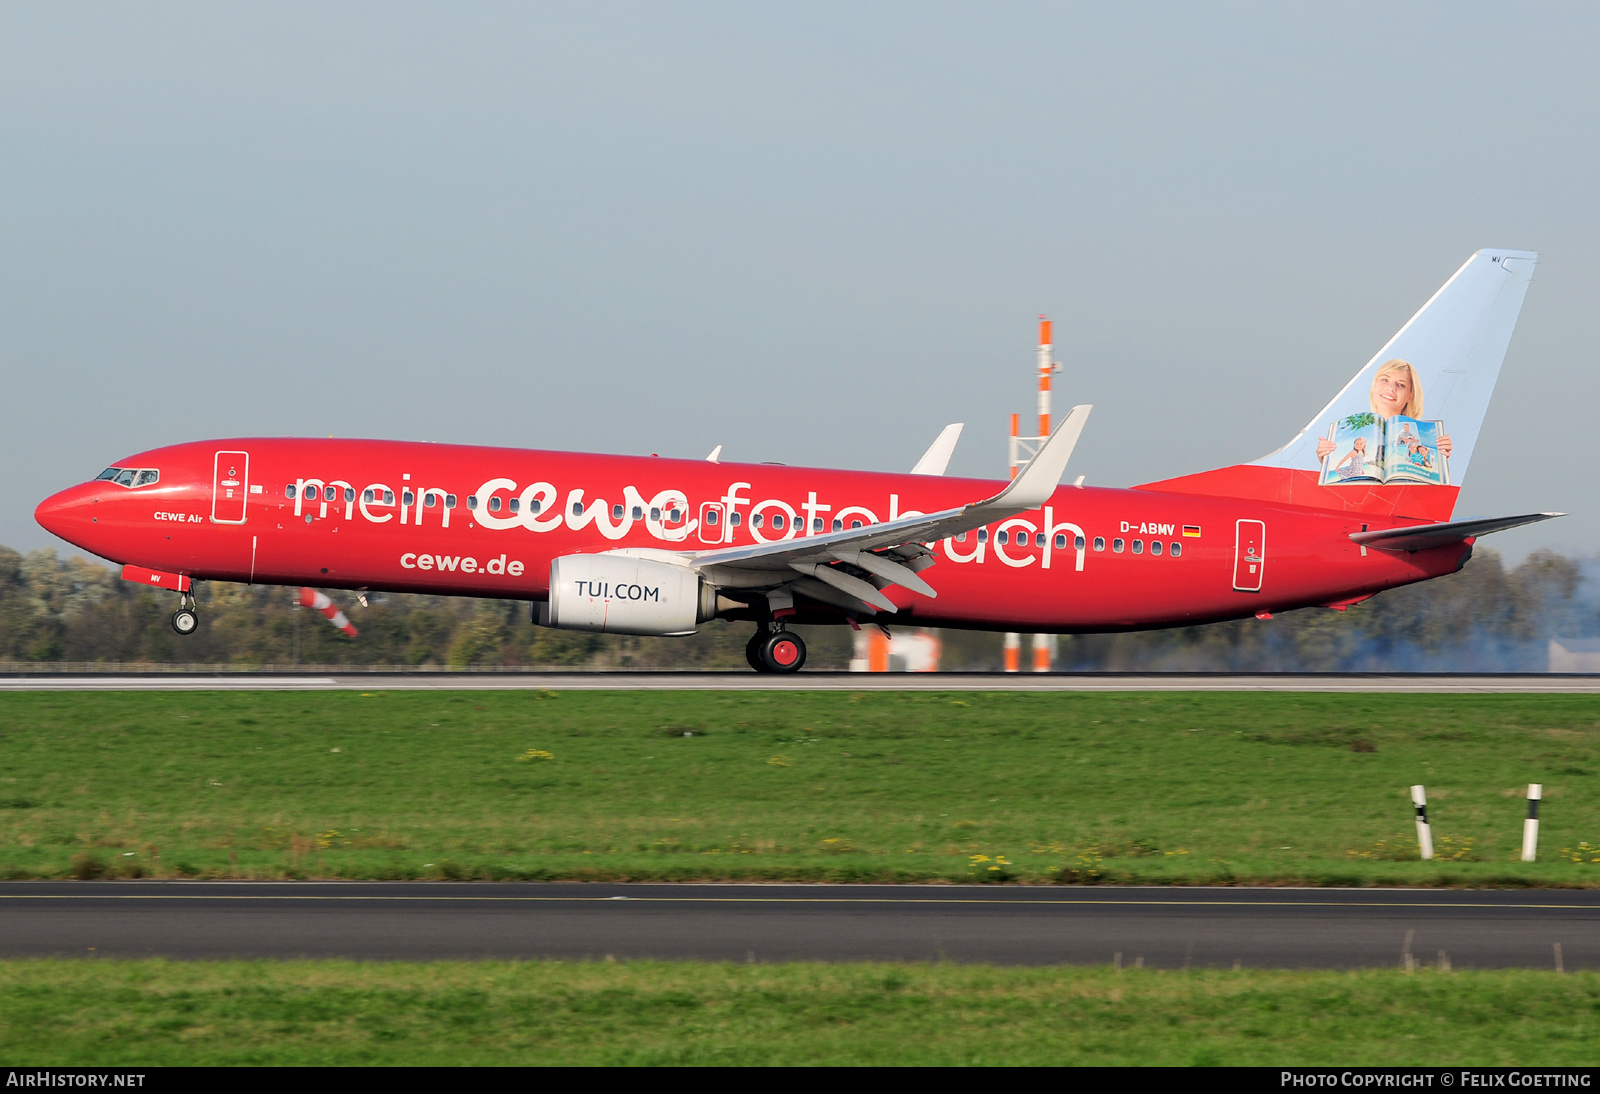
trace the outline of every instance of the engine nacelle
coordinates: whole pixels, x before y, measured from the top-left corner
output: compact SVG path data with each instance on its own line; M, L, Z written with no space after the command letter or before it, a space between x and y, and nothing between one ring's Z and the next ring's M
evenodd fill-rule
M687 566L628 555L604 553L561 556L551 562L548 603L539 605L538 623L555 628L605 633L658 636L694 634L697 624L713 617L717 609L716 589Z

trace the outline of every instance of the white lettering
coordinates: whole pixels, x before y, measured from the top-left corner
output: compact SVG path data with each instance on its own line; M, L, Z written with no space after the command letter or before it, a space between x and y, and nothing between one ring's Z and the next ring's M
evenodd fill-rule
M403 568L414 569L416 568L415 560L417 559L417 555L413 553L406 553L401 556L400 562Z
M433 557L426 554L419 554L416 558L417 564L417 568L424 570L431 570L433 567Z
M521 576L524 571L524 563L518 560L513 560L507 564L507 573L511 576Z
M383 483L374 483L365 488L360 497L358 504L362 516L370 522L382 524L393 519L394 514L388 513L375 517L369 509L369 505L378 506L389 506L393 504L392 500L394 492ZM365 499L368 493L373 494L373 499L370 503Z
M953 561L958 563L975 562L981 564L985 561L986 545L985 539L978 539L976 546L970 554L964 555L958 553L954 547L955 537L946 537L943 542L944 553ZM969 532L965 534L971 536L976 532Z
M1081 572L1084 568L1085 552L1084 533L1080 527L1071 523L1054 523L1053 507L1045 506L1046 541L1042 559L1042 568L1050 568L1055 535L1059 532L1069 532L1074 538L1071 542L1076 554L1075 570ZM1124 531L1127 527L1127 523L1123 522Z
M484 482L476 492L479 502L476 519L483 527L493 530L505 530L522 525L522 517L518 514L501 516L491 512L489 507L492 495L499 491L514 492L517 487L516 481L506 478L494 478Z
M557 488L549 482L535 482L523 490L520 497L521 519L523 526L534 532L546 532L560 526L564 520L559 507L554 506L558 496Z
M506 556L503 554L496 559L490 559L484 571L490 574L503 574L505 570Z
M309 479L303 478L296 481L295 507L294 512L297 517L302 515L302 507L306 497L306 486L313 486L316 496L314 500L320 501L320 511L319 516L325 518L327 514L327 504L322 498L324 483L322 479Z
M817 492L811 491L808 495L808 500L800 507L808 514L803 534L809 536L813 534L818 514L830 512L831 506L817 504Z
M996 532L1003 533L1014 527L1027 529L1024 533L1018 536L1019 545L1031 546L1032 535L1037 531L1036 524L1023 518L1013 518L1000 524ZM1006 565L1019 568L1031 565L1035 560L1031 554L1024 558L1019 559L1010 557L1004 549L1004 545L997 534L994 546L995 555Z
M464 557L460 564L461 572L466 573L473 573L477 571L477 564L475 559L468 557Z

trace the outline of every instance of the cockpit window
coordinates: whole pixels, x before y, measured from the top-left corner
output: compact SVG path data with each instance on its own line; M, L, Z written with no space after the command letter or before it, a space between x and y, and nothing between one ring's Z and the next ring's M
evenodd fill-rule
M159 471L155 469L133 469L110 467L97 476L95 481L110 481L122 486L132 488L150 485L159 481Z

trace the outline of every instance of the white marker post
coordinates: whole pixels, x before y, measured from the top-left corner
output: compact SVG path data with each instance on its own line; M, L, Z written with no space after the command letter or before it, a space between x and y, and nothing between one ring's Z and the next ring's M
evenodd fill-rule
M1536 862L1538 828L1539 824L1538 814L1539 804L1542 795L1542 784L1529 784L1527 795L1528 801L1528 813L1524 827L1522 851L1522 862Z
M1427 818L1425 790L1422 784L1411 786L1411 794L1416 814L1417 835L1421 860L1430 860L1434 857L1430 826Z

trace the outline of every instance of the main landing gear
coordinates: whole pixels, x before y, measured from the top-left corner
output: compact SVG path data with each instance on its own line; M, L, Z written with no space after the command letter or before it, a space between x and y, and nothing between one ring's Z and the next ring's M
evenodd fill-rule
M171 616L171 625L174 631L181 636L188 636L194 633L198 626L198 618L194 598L191 592L183 592L181 596L179 609Z
M747 661L755 671L765 673L796 673L806 661L806 646L798 635L783 629L770 631L763 627L757 630L748 642L746 648Z

